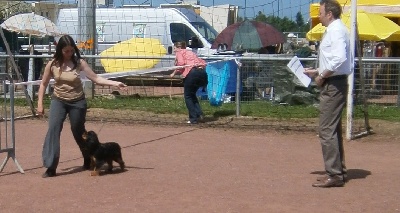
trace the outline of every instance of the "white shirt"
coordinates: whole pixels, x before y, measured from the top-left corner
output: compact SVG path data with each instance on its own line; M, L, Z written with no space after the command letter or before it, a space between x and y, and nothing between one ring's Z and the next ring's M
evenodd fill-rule
M332 76L341 75L349 75L352 71L350 47L349 34L348 30L340 19L337 19L329 24L323 37L321 43L319 47L319 73L321 73L325 70L333 71Z

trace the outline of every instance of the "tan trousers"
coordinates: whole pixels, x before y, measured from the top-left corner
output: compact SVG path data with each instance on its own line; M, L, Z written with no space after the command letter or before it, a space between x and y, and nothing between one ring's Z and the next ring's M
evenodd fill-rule
M321 90L320 97L320 105L319 136L322 148L323 158L327 174L331 176L338 175L343 178L346 174L345 157L344 153L341 117L346 101L347 87L348 89L347 79L331 79L327 78Z

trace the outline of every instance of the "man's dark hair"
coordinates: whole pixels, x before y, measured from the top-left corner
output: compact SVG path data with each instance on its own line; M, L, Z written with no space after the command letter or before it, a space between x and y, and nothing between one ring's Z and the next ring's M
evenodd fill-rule
M324 6L325 8L325 12L332 12L334 19L339 19L342 13L342 8L338 1L334 0L321 0L320 2L320 6Z

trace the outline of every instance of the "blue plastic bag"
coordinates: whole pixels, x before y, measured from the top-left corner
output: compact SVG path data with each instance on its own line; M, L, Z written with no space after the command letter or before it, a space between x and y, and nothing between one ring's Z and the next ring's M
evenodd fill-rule
M226 61L214 62L208 64L206 67L206 71L208 79L208 83L207 88L200 87L196 94L202 100L209 100L211 106L221 106L224 101L224 97L227 95L234 95L236 92L236 86L237 78L236 80L237 70L238 66L235 60L230 60Z
M228 81L230 77L230 69L229 65L230 65L229 61L221 61L223 62L211 63L206 66L207 77L208 75L207 95L211 106L218 106L222 105L223 101L223 98L226 92Z

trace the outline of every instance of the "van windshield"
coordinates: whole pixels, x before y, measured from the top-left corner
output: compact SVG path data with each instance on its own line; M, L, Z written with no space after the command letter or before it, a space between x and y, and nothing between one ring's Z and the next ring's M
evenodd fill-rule
M213 44L216 37L218 33L217 32L213 27L206 22L191 22L191 23L206 40L211 44Z

